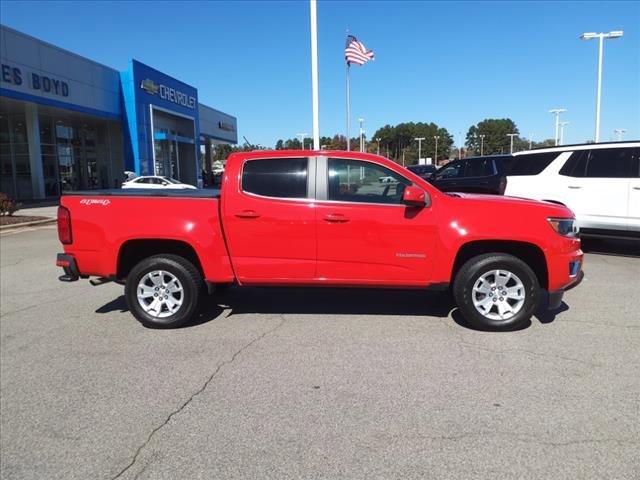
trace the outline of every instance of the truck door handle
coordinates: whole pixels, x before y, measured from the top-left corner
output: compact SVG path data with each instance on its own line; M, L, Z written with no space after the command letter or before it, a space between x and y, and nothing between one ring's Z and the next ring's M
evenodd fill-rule
M583 187L579 186L568 186L569 189L580 189Z
M342 214L329 214L324 217L325 221L333 223L345 223L349 221L349 218L345 216Z
M640 186L634 186L633 189L636 190L640 190Z
M252 210L245 210L235 214L236 217L243 218L256 218L260 217L260 214Z

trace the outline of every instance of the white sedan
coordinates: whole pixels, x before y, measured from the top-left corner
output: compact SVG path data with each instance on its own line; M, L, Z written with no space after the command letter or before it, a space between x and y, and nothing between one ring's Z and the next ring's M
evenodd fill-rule
M378 181L381 183L397 183L397 181L394 177L390 176L381 176L383 177L379 177Z
M134 179L122 183L122 188L125 189L139 188L148 189L196 189L196 187L192 185L179 182L179 181L169 177L159 176L141 176Z

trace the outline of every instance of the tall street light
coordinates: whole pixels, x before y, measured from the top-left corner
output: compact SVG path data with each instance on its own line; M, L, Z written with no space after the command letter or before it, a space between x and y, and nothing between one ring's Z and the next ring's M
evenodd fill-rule
M302 146L301 149L304 150L304 140L308 135L308 133L304 132L306 133L297 133L296 136L299 137L300 137L301 145Z
M533 138L533 133L530 133L529 136L529 150L533 149L532 148Z
M377 155L380 155L380 144L381 138L376 138L377 146Z
M570 123L571 122L566 121L564 122L560 122L560 138L559 143L561 146L564 142L564 127Z
M460 139L459 146L458 159L461 159L462 141L462 132L459 132L459 141Z
M594 142L598 144L600 136L600 124L601 102L602 73L603 51L603 45L604 39L615 39L623 36L623 31L613 31L606 33L596 33L592 32L584 33L579 37L583 40L590 40L596 38L599 40L598 53L598 70L597 83L596 106L596 114L595 129Z
M418 162L419 164L422 157L421 154L421 144L424 139L425 141L425 137L417 137L413 139L417 141L418 141Z
M512 134L508 134L506 135L510 137L510 154L514 153L513 152L513 140L516 135L517 137L517 134L513 133Z
M359 129L360 141L360 152L364 152L363 134L364 134L363 126L364 122L364 118L358 118L359 125L360 131Z
M615 129L614 131L617 135L617 139L618 141L622 141L622 135L628 131L625 129Z
M559 137L559 117L561 113L566 112L566 109L562 108L555 108L557 109L553 109L549 110L549 113L553 113L555 116L555 143L556 147L558 145Z
M434 160L434 164L437 168L438 162L437 163L438 156L438 139L441 137L437 136L432 137L435 139L435 149Z
M480 134L479 137L481 141L481 149L480 151L482 157L483 155L483 147L485 135L484 134Z
M310 0L310 26L311 48L312 100L313 123L312 127L313 137L313 149L318 151L320 147L319 124L319 118L318 69L317 26L317 4L316 0Z

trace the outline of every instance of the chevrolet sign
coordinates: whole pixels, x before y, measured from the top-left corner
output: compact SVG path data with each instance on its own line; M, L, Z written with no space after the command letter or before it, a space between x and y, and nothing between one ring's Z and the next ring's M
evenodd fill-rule
M219 120L218 125L221 130L232 132L235 132L236 130L235 126L231 123L220 121Z
M173 88L160 84L156 84L152 79L146 79L141 82L140 87L148 93L150 94L157 95L162 99L190 109L195 109L196 105L196 101L195 97L188 95Z

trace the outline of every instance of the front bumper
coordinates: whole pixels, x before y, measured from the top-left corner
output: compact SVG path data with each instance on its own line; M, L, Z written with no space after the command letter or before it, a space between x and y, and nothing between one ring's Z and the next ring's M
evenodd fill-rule
M575 287L581 283L584 277L584 271L581 270L576 274L575 281L571 283L567 286L561 289L557 290L553 292L549 292L548 309L554 310L560 307L562 303L563 297L565 292Z
M78 268L74 257L70 255L64 254L57 254L56 266L62 267L64 271L64 275L60 276L59 279L61 281L68 282L77 281L80 277Z

